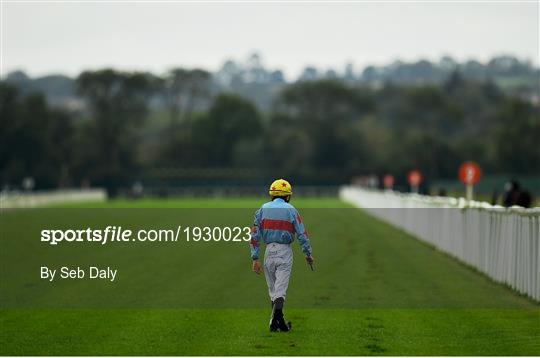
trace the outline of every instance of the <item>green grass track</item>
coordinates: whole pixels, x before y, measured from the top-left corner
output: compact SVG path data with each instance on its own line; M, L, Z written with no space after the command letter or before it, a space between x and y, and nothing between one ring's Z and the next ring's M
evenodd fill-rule
M406 234L334 199L301 199L293 201L302 213L311 237L316 263L314 272L309 271L295 242L295 261L285 309L285 316L293 322L293 331L286 333L269 333L267 325L270 312L264 278L251 273L248 245L201 245L180 250L160 249L137 252L139 265L124 267L124 274L137 283L140 266L149 267L151 255L161 255L167 268L174 262L182 266L182 270L171 270L152 277L151 283L141 275L142 286L129 308L39 308L10 307L8 299L0 301L0 354L5 355L533 355L540 355L540 305L491 280L465 265ZM104 204L72 205L67 207L120 208L207 208L251 208L260 205L261 200L249 199L213 199L118 201ZM23 221L24 213L0 214L0 224L6 227ZM142 307L145 302L156 302L178 297L178 307ZM41 293L39 286L21 286L20 293L33 293L28 302L39 302ZM78 285L78 291L92 307L92 290ZM2 270L17 254L2 253ZM0 290L18 290L19 285L0 284ZM69 299L70 285L66 284L57 288ZM21 249L10 244L6 248L15 253ZM109 253L114 256L115 252L112 246ZM119 265L124 258L118 255Z

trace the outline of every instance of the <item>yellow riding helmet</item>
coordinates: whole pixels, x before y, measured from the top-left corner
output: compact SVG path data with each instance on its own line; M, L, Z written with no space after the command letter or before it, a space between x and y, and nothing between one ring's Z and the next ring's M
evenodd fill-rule
M274 181L271 185L269 189L269 194L270 196L279 197L283 197L287 196L292 195L292 187L289 182L283 179L279 179Z

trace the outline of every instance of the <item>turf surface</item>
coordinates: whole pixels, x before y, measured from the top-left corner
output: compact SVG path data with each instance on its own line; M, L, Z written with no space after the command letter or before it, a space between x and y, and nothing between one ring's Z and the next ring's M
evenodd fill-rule
M51 295L46 286L16 285L23 279L16 277L2 284L2 310L0 314L0 354L5 355L349 355L540 355L540 306L398 230L384 224L356 209L350 209L335 199L307 199L294 202L301 210L312 239L316 261L316 272L308 271L295 242L295 262L286 305L286 316L293 321L293 331L288 333L268 333L267 326L269 311L264 278L252 273L246 246L227 244L185 245L179 251L166 246L143 246L125 254L121 248L109 247L107 252L83 252L69 260L117 260L126 278L116 284L127 294L118 293L123 300L132 299L124 308L110 308L103 304L92 285L77 285L78 306L69 309L24 307L52 305L48 298L68 297L59 301L60 307L67 306L68 299L74 296L72 282L55 286L58 296ZM177 201L120 201L104 204L76 205L80 207L109 208L157 207L178 208L253 208L261 203L255 199L225 200L190 199ZM1 214L2 233L10 232L9 226L19 227L24 223L31 230L25 211ZM20 259L21 247L9 240L2 256L2 270ZM131 215L137 222L156 221L148 211L133 211ZM163 264L160 275L150 273L146 277L141 268ZM231 210L220 210L224 220L242 212ZM29 302L16 304L13 299L24 294ZM126 264L135 255L138 265ZM137 282L141 283L136 295L132 294ZM171 211L187 215L188 211Z

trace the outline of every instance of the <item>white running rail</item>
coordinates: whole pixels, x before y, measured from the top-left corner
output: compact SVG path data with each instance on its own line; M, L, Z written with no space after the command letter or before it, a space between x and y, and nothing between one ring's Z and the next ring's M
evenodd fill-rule
M494 280L508 285L517 291L540 302L540 208L526 209L517 207L507 208L461 199L442 197L435 197L376 190L347 186L340 189L341 199L365 210L378 218L395 226L449 254L484 273Z
M21 208L29 208L45 206L55 204L74 202L96 202L105 201L107 198L106 190L97 188L95 189L69 189L45 191L27 192L0 192L0 209Z

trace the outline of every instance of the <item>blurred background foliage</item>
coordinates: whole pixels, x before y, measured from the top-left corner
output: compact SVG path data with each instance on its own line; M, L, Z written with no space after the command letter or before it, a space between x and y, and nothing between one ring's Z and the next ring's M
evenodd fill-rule
M409 64L398 62L386 67L369 66L357 75L349 64L344 71L320 71L309 66L296 81L287 82L280 71L265 69L256 53L243 65L228 60L216 74L200 69L175 68L164 75L108 69L83 72L75 80L61 75L31 79L21 72L11 73L0 83L0 183L5 188L17 188L25 177L34 177L37 189L83 185L104 186L112 194L138 180L148 185L219 184L260 184L278 176L287 177L296 183L317 185L347 183L355 176L391 173L403 184L408 171L414 168L421 170L429 181L454 179L460 164L467 159L477 161L486 174L538 175L540 171L540 126L538 92L538 70L511 57L500 57L483 64L471 61L460 65L447 56L435 64L425 61Z

